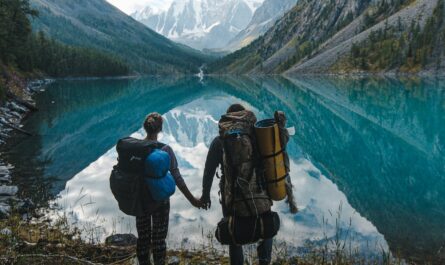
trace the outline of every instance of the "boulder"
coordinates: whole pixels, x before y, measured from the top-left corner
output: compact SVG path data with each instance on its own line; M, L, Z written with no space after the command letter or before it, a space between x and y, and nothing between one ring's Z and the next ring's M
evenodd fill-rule
M12 234L12 231L10 229L6 228L5 228L1 230L0 233L1 235L5 235L8 236Z
M3 219L8 218L8 217L10 213L11 208L8 204L2 203L0 203L0 219Z
M20 214L24 214L32 212L36 207L35 206L35 205L31 199L25 199L17 202L15 206L17 210Z
M18 187L16 186L0 186L0 196L14 196L16 195L18 191Z
M131 234L115 234L117 235L113 235L106 238L105 242L107 245L114 246L124 247L128 246L132 246L136 245L137 241L137 237L135 235Z
M178 265L180 264L180 260L179 257L175 256L170 256L172 257L169 257L168 261L168 265Z

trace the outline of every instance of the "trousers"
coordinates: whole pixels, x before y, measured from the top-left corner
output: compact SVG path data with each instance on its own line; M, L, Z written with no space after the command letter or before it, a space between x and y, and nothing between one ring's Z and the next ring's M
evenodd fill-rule
M137 247L136 251L138 260L140 265L150 265L150 248L153 255L154 265L165 265L166 259L166 239L168 230L170 205L169 201L164 203L152 213L148 213L145 215L136 217L136 226L138 234Z

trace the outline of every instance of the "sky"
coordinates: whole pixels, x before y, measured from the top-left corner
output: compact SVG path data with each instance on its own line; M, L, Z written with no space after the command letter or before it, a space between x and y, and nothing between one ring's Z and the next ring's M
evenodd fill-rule
M147 6L150 6L155 7L159 9L167 9L170 5L173 0L106 0L126 13L129 14L133 13L134 11L139 10Z

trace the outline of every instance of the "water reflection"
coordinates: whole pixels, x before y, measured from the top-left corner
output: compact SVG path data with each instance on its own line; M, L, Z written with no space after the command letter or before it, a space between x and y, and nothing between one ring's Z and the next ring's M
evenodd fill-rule
M112 232L135 232L134 221L119 212L109 190L108 177L117 157L113 147L117 138L134 133L141 138L140 123L147 112L156 111L163 113L167 122L162 140L171 145L178 155L181 169L190 188L196 194L200 194L203 165L210 141L217 133L216 122L229 104L235 101L245 104L255 111L260 118L270 116L275 109L283 109L288 115L290 125L296 126L297 133L288 146L292 157L292 176L301 212L296 217L289 214L284 203L276 203L274 208L281 213L283 224L279 239L290 243L295 249L303 246L306 240L318 241L326 233L328 237L334 234L335 212L342 204L341 227L348 228L350 219L356 244L387 247L406 258L419 259L430 259L439 264L445 259L440 250L444 245L445 185L445 86L442 80L405 80L362 78L353 79L339 78L271 78L224 77L204 79L202 83L195 79L168 80L156 78L137 80L70 82L59 82L37 98L42 110L28 121L27 128L40 136L23 142L12 150L11 159L22 163L32 161L24 170L30 179L45 180L53 185L50 193L60 195L54 202L63 207L59 214L69 212L78 226L87 228L87 237L94 240ZM169 237L170 246L189 246L193 243L202 243L221 216L217 195L217 184L214 184L212 196L213 206L210 212L194 210L179 192L172 197L171 226ZM39 171L29 170L38 165Z
M336 232L335 223L337 218L342 229L351 229L354 233L353 243L364 249L367 243L372 246L366 250L375 251L379 247L387 248L383 237L369 221L362 217L350 206L346 197L337 187L306 159L294 156L291 164L293 181L296 187L295 193L301 209L300 215L295 216L290 214L284 202L276 203L274 209L280 212L283 224L278 240L288 242L293 249L304 246L306 240L318 240L326 237L333 237ZM201 195L203 168L209 145L213 137L217 135L217 121L221 113L234 101L239 103L240 99L227 95L214 98L199 99L173 109L165 114L166 128L160 139L175 150L181 170L190 189L194 194ZM80 227L86 227L86 235L96 235L101 239L112 231L121 232L135 231L134 220L120 213L115 202L110 200L111 192L108 186L109 171L115 163L117 153L112 149L73 178L66 184L66 189L55 202L63 208L62 212L68 211ZM171 198L172 205L169 235L169 242L171 247L189 247L209 243L207 236L213 233L216 224L221 217L221 210L218 204L218 195L217 184L214 184L211 196L214 205L210 211L197 210L191 206L181 193L177 193ZM141 129L132 136L143 137ZM341 216L336 216L336 211L341 206ZM207 109L218 110L215 114L208 113ZM89 224L100 225L99 231ZM96 217L102 218L102 222L96 223ZM256 113L261 114L253 108Z

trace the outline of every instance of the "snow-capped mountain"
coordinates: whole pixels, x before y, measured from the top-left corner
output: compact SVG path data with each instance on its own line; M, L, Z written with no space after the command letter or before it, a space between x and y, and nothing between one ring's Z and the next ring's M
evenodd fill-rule
M258 37L266 32L270 28L274 25L274 23L293 7L295 6L298 0L265 0L261 6L256 10L251 21L248 26L235 36L227 45L226 50L230 51L234 51L239 49L249 44Z
M173 40L190 46L199 49L220 49L225 47L231 39L247 27L251 20L255 11L262 4L264 0L173 0L167 10L154 2L142 10L134 12L131 16L157 32Z

